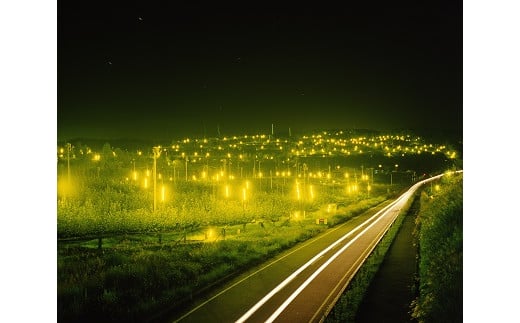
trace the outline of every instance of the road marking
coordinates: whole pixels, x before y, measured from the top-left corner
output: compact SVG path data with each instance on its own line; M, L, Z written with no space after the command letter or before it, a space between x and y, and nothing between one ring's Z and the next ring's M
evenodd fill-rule
M323 250L294 272L282 282L278 285L252 307L241 317L235 323L240 323L244 322L262 306L271 298L293 280L297 276L304 270L330 250L347 238L380 214L384 212L394 206L402 197L399 198L386 206L371 217L346 234Z
M333 261L351 245L360 237L365 234L368 230L383 218L385 214L391 210L385 210L382 215L364 229L344 246L332 256L324 263L294 292L289 296L286 300L265 322L270 323L274 321L281 313L313 280ZM398 201L401 201L408 194L404 194L390 205L394 206Z

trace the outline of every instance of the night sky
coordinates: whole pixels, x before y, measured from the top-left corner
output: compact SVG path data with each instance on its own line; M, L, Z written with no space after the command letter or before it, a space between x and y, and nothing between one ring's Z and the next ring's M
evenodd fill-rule
M223 134L269 133L273 122L276 132L302 132L320 128L361 128L378 130L421 129L454 130L462 135L462 1L403 2L387 1L385 5L369 2L365 5L346 4L341 7L326 7L300 5L286 6L268 5L248 6L244 3L226 6L208 5L190 1L130 1L124 4L119 3L58 0L58 86L57 133L59 141L80 138L118 138L169 139L190 136L217 136L217 128Z

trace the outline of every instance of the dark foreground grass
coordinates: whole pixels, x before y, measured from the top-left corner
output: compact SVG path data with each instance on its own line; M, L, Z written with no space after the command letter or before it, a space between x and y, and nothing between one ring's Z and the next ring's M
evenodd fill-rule
M315 215L306 219L282 218L276 222L260 222L241 225L218 227L208 227L188 235L186 240L183 232L164 233L160 238L156 235L115 236L104 239L103 248L98 249L96 240L79 243L71 243L59 245L58 252L58 321L64 322L145 322L166 308L171 310L228 278L261 263L283 251L326 230L327 226L315 224ZM366 200L361 200L348 206L340 208L337 215L331 217L330 225L344 222L385 200L383 196Z

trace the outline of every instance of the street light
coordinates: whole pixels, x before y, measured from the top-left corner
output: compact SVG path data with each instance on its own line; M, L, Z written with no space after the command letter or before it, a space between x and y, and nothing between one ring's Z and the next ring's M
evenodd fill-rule
M230 197L230 189L229 185L226 185L225 188L225 197L228 198Z
M69 143L67 143L67 167L68 181L70 185L70 158L71 144Z
M153 212L157 211L156 210L157 198L156 185L157 177L156 162L157 158L159 158L161 151L161 147L159 146L155 146L157 147L153 147L153 158L154 162L153 175L153 185L154 195Z
M161 190L161 201L164 202L165 200L165 187L166 186L162 185Z

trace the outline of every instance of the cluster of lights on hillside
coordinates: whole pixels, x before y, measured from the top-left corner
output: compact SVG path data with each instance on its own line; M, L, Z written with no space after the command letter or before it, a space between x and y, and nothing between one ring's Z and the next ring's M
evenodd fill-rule
M456 158L456 152L448 150L446 146L428 143L419 137L408 135L393 135L355 136L343 131L331 132L323 131L318 133L300 136L279 138L264 134L236 136L219 138L186 138L164 146L157 146L149 150L145 147L132 152L125 152L104 148L102 152L96 152L88 147L75 147L70 144L58 147L58 160L66 160L68 165L71 160L80 160L98 163L103 160L116 160L124 155L132 157L132 169L125 179L145 189L153 188L160 191L159 201L164 201L166 194L164 183L182 181L225 183L223 195L228 199L235 191L242 195L244 202L247 197L247 188L232 187L227 183L242 181L248 178L270 181L271 187L274 180L283 180L284 186L287 180L296 179L296 196L301 194L297 179L314 180L319 183L346 184L347 193L357 192L359 188L358 180L369 183L368 170L358 172L336 165L327 169L313 169L305 163L305 158L349 157L354 155L375 154L386 157L396 157L417 154L442 154L447 158ZM374 171L383 171L381 163L378 167L372 167L372 185ZM397 171L398 165L393 165L388 171ZM156 167L155 162L160 159L161 167ZM152 157L154 161L153 167L149 164ZM306 187L301 189L306 191L314 189ZM367 190L370 191L370 185L366 184Z
M181 159L189 158L193 162L202 161L209 158L218 158L223 157L241 160L255 154L255 158L271 160L279 157L291 158L295 156L312 157L347 156L369 154L381 154L387 157L395 157L418 154L442 154L449 158L453 159L457 157L457 153L443 145L427 143L420 137L406 135L352 136L343 131L333 132L324 131L318 134L304 135L299 137L279 138L264 134L236 136L219 138L185 138L162 148L166 153ZM93 152L90 148L77 150L72 147L69 158L78 158L88 155L94 161L99 161L101 157L100 153ZM58 150L58 159L67 159L67 147L60 146ZM144 151L137 151L138 156L142 155Z
M252 185L258 186L257 191L273 191L273 186L280 187L281 192L290 193L298 203L308 203L314 200L321 184L341 188L346 195L363 193L369 196L374 184L374 173L386 173L392 186L392 173L400 169L398 164L391 163L385 167L381 164L359 169L328 162L326 168L308 164L308 158L319 159L323 158L344 157L367 154L388 157L395 157L418 154L442 154L447 158L456 158L456 152L448 150L446 146L427 143L421 138L408 135L353 136L343 131L333 132L324 131L319 133L294 137L277 138L272 135L259 134L217 138L186 138L165 146L145 147L129 152L105 145L101 151L95 151L87 146L75 147L70 143L58 147L58 161L66 161L69 181L71 161L85 162L94 165L108 161L117 161L126 158L126 163L117 163L129 171L122 181L154 194L154 212L158 203L167 202L172 195L172 184L180 182L208 184L218 191L218 195L225 199L240 201L245 211L248 201L254 198ZM299 211L305 216L305 208ZM415 172L410 180L415 180Z

